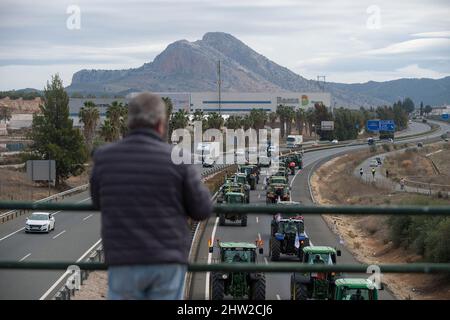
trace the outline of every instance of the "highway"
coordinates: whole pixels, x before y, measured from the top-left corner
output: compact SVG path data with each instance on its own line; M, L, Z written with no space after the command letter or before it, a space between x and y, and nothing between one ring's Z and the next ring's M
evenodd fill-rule
M27 261L76 261L85 256L100 241L100 215L96 212L86 212L76 213L65 211L56 213L56 230L48 234L25 234L24 229L26 216L22 216L0 225L0 260ZM62 271L0 270L0 299L38 299L51 298L53 294L63 283L58 281L65 272ZM270 222L270 217L260 215L257 222L254 216L250 219L248 227L222 227L216 228L216 237L222 240L238 240L254 242L259 233L266 244L265 255L259 258L263 264L268 252L267 248ZM293 181L293 200L300 200L306 204L308 200L307 174L311 167L320 161L340 153L364 147L365 146L352 146L306 153L304 159L306 168L297 175ZM336 245L336 237L326 226L319 216L306 218L306 224L307 232L314 244L321 244ZM289 279L286 274L268 275L267 290L267 298L276 299L289 299ZM204 237L201 241L198 261L207 261L207 252L206 243L214 227L215 218L211 218L208 223ZM198 274L194 279L193 298L205 299L205 274ZM83 192L67 198L62 201L86 203L90 201L89 192ZM251 192L251 202L265 202L265 194L261 184L259 190ZM344 251L341 263L346 262L349 254ZM410 130L420 131L424 129L416 126ZM431 136L438 136L442 134L441 130ZM199 171L205 170L197 165ZM438 123L443 126L450 126Z
M258 257L258 263L266 263L270 261L269 252L270 227L271 215L261 215L249 215L248 226L244 227L230 224L225 226L218 226L218 218L212 217L208 221L201 239L196 261L200 263L208 263L217 257L217 253L208 256L207 243L209 239L224 241L236 241L253 242L260 237L264 242L264 254ZM316 167L332 158L344 153L368 147L365 145L355 145L339 148L309 152L304 154L304 169L298 172L294 177L290 176L290 182L292 189L292 200L307 204L312 204L309 186L309 175ZM335 247L342 250L342 256L338 258L338 263L345 264L358 263L347 249L340 243L340 239L331 231L320 215L305 215L305 229L313 245L326 245ZM266 278L266 299L281 300L290 299L290 274L267 273ZM193 276L190 299L209 299L209 287L206 273L197 273ZM425 141L439 137L444 132L450 130L450 125L434 122L442 127L438 130L425 136L406 139L396 142L401 144L406 142ZM251 191L251 203L265 203L265 191L261 183L255 191ZM410 130L406 134L410 135L418 133L424 130L429 130L429 126L413 122ZM380 295L380 299L391 299L395 298L385 289ZM282 255L284 261L296 260ZM353 273L352 277L362 277ZM265 181L260 178L260 182Z

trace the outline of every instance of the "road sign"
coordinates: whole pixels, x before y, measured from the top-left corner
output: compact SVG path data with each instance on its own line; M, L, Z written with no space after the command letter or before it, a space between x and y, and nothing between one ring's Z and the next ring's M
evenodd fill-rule
M393 120L380 120L380 126L379 130L382 131L395 131L395 124Z
M449 114L442 114L441 116L443 120L448 120L449 118Z
M380 121L378 120L367 120L366 127L368 131L379 131L380 123Z
M330 131L334 130L334 121L321 121L321 128L320 126L321 131Z
M28 160L26 163L26 167L28 179L32 181L54 181L56 176L56 164L55 160Z

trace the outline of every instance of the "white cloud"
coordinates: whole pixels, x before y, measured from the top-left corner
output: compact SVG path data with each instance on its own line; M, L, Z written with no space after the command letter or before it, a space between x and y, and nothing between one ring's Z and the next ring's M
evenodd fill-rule
M446 31L442 31L428 32L418 33L412 34L412 36L419 37L424 38L422 37L440 38L450 38L450 30Z
M444 50L450 48L450 39L442 38L425 38L421 39L415 39L393 44L386 47L367 51L366 54L377 55L399 54L406 53L419 53L425 51L440 50Z

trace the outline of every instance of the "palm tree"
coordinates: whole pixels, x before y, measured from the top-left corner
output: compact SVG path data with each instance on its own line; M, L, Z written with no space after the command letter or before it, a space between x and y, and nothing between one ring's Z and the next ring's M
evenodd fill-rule
M280 133L281 137L284 137L285 135L285 131L286 113L286 107L280 104L280 105L277 106L276 112L279 117L280 121Z
M216 112L213 112L209 114L207 120L207 126L208 130L210 128L221 129L224 123L224 120L220 114Z
M198 109L196 109L193 115L193 121L203 121L204 119L204 112L202 110Z
M249 128L253 127L254 123L253 124L253 119L251 118L249 114L247 114L247 116L246 114L242 120L242 125L244 129L244 130L248 130Z
M267 121L267 112L262 109L252 109L249 115L253 123L253 128L257 130L264 128L264 126Z
M315 113L313 109L311 108L310 108L306 111L305 118L308 126L309 136L312 136L313 128L315 125Z
M165 137L167 141L170 139L171 135L170 127L169 125L173 110L173 104L170 98L168 97L162 97L163 102L165 103L166 109L166 128L168 128L168 133L166 133L167 136Z
M292 123L295 118L295 112L293 107L286 107L285 115L286 123L286 130L287 135L290 135L292 130Z
M86 143L89 153L92 149L95 132L100 119L100 115L99 111L94 102L90 101L85 101L84 106L80 109L79 116L80 120L83 124L83 133Z
M181 109L180 110L173 114L173 115L170 121L170 125L171 131L181 128L186 128L189 122L189 116L187 112L185 110Z
M228 129L232 129L235 130L242 127L242 117L238 115L230 115L225 124L225 125Z
M123 104L117 101L113 101L109 107L108 108L106 114L107 119L108 119L113 130L113 140L111 141L115 141L119 139L121 134L121 129L123 125L123 122L124 108Z
M100 134L106 142L110 142L114 141L115 136L115 132L114 128L111 123L109 119L106 119L103 124L101 128Z
M276 120L278 119L278 114L275 112L270 112L268 116L269 118L270 125L273 129L274 128Z
M305 113L303 109L300 108L296 110L295 114L295 118L296 128L298 132L299 135L303 134L303 130L305 118Z

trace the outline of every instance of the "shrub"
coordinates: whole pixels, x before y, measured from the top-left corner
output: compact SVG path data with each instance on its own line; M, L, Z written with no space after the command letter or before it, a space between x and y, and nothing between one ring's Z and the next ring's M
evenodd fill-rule
M383 144L382 147L384 152L388 152L391 151L391 146L387 144Z

